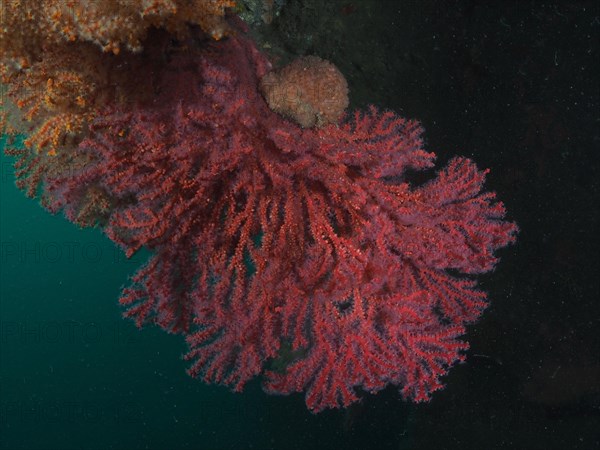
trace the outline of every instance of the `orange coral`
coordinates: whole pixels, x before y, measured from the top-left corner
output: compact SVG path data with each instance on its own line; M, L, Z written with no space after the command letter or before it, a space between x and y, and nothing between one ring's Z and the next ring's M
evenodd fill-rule
M43 45L49 45L69 41L83 41L92 42L102 47L105 51L120 52L121 46L134 51L140 50L142 41L151 27L162 28L178 36L186 32L188 24L199 25L203 30L217 39L225 35L227 27L223 19L226 8L235 7L235 0L3 0L3 7L0 19L0 52L7 58L13 58L18 66L25 66L31 58L39 57Z
M27 69L6 74L4 80L9 86L8 94L20 111L19 115L13 112L12 123L16 129L29 135L25 145L38 151L45 150L54 155L59 146L65 145L67 138L72 138L83 132L86 124L93 116L96 96L106 82L107 76L102 64L102 54L90 44L70 44L56 47L51 53L51 57L47 57L35 62Z

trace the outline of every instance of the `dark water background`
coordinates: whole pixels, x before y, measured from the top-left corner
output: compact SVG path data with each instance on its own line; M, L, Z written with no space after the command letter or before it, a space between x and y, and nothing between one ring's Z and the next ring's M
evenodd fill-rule
M10 158L1 156L0 449L428 449L580 449L600 448L600 396L599 159L600 145L599 60L600 13L597 1L506 1L502 2L290 0L272 27L256 29L257 40L270 43L274 55L317 54L336 63L349 80L353 107L374 103L424 122L428 149L437 152L439 167L456 154L472 157L480 166L492 169L486 187L496 191L521 229L517 244L501 252L502 260L496 271L481 278L481 287L488 291L491 304L481 320L469 329L470 348L466 362L454 368L445 379L447 387L425 405L408 404L391 388L345 411L328 411L315 416L306 410L302 396L274 397L263 394L257 379L240 395L190 379L179 356L186 350L181 338L151 328L140 331L122 318L116 301L121 287L144 259L143 253L129 262L99 230L80 230L61 217L49 215L14 187Z

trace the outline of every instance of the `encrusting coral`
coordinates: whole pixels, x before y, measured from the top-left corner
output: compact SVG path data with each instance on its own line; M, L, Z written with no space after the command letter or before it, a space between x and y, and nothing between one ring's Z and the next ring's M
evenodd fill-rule
M169 33L179 36L186 33L188 24L198 25L208 34L217 39L226 35L227 25L223 18L226 8L235 7L235 0L23 0L4 0L0 31L0 51L4 56L24 65L32 58L40 57L43 47L67 41L82 41L95 43L107 51L118 53L122 47L134 51L141 50L143 41L151 27L166 29Z

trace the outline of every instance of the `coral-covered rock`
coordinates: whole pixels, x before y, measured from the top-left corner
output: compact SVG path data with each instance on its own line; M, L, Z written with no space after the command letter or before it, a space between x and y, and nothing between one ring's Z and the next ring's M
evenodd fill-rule
M13 59L20 63L31 62L48 50L44 47L72 41L91 42L100 46L106 51L118 53L124 48L135 51L142 49L142 42L151 28L163 28L178 36L186 35L189 24L198 25L208 34L217 39L223 38L228 28L224 19L226 9L235 7L235 0L198 0L194 1L180 0L129 0L125 1L107 0L81 1L67 0L22 0L2 2L0 14L0 60Z
M305 128L318 127L333 123L337 123L349 104L347 83L342 73L330 62L315 56L307 56L298 58L280 70L271 72L262 78L260 86L266 100L272 110L293 120Z

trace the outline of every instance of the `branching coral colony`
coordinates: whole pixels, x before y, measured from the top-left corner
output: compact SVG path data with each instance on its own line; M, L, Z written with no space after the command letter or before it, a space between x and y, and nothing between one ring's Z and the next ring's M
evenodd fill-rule
M314 411L351 404L358 399L358 387L373 393L393 383L406 398L421 402L442 386L440 379L454 363L465 358L464 325L478 318L486 304L486 296L467 275L489 272L497 262L494 251L514 241L517 225L503 220L505 210L492 193L481 191L485 176L469 159L455 158L428 183L413 187L404 178L406 171L432 168L435 155L423 150L420 124L374 107L343 116L347 103L347 84L335 66L318 58L303 59L276 73L235 18L224 19L224 11L232 2L198 1L142 2L8 2L1 38L3 78L14 106L8 126L28 136L25 148L8 150L17 157L17 181L33 196L41 187L45 207L81 225L98 225L130 255L143 246L154 251L150 261L137 272L119 300L139 326L151 323L187 337L191 375L240 390L254 376L263 375L265 391L276 393L305 392L307 406Z

